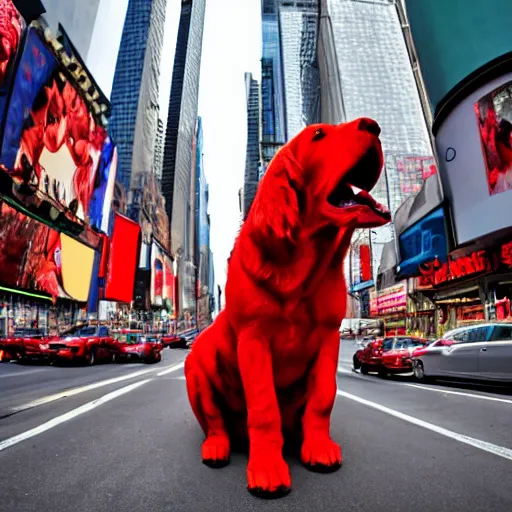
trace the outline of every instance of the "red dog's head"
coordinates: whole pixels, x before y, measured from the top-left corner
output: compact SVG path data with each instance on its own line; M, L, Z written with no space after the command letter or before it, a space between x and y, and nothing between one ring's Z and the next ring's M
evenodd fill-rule
M275 245L280 241L295 242L305 227L308 233L329 225L349 229L376 227L388 223L391 217L387 209L372 198L369 192L377 183L383 164L383 155L379 138L380 128L372 119L362 118L339 126L320 124L308 126L280 150L271 163L260 185L248 219L258 240L266 239L267 244Z

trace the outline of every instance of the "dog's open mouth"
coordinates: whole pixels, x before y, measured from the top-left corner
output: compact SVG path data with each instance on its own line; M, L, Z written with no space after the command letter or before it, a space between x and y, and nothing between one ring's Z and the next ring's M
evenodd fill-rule
M380 160L376 148L370 148L365 154L351 170L347 172L331 194L327 198L328 203L337 208L343 209L358 205L369 206L376 213L386 219L390 219L390 211L383 205L374 200L368 192L374 187L378 180L380 173Z

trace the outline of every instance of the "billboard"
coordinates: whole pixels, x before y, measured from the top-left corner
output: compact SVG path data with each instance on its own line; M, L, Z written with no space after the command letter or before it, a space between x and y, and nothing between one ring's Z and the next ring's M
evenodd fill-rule
M7 286L46 293L55 299L60 298L86 302L88 298L94 259L94 250L65 235L58 232L32 218L17 211L5 203L2 203L0 213L0 282Z
M484 158L489 193L492 195L512 189L512 81L487 94L475 103L474 108L477 119Z
M436 138L436 142L440 163L439 172L445 196L450 203L456 245L468 244L497 231L512 229L512 194L510 182L512 176L511 169L512 165L510 127L512 120L511 92L512 84L512 72L507 74L486 84L470 94L454 108L445 121L440 125Z
M437 259L443 263L447 261L448 251L447 231L444 210L442 206L440 206L399 235L398 239L399 243L399 251L401 260L399 264L398 271L400 278L410 276L419 275L419 269L421 264Z
M52 49L44 40L39 28L32 26L27 31L25 42L19 58L5 117L0 156L0 168L11 176L22 192L17 194L17 200L23 205L34 199L30 196L47 199L61 211L65 211L75 220L90 222L96 227L106 225L104 205L110 208L109 196L113 185L109 178L115 179L115 152L104 128L98 123L88 105L93 99L91 95L99 96L99 92L92 86L85 93L68 70L57 59Z
M16 56L20 46L21 40L25 25L22 17L13 4L11 0L0 0L0 47L2 50L0 54L0 120L3 116L3 111L5 104L15 63Z
M133 300L135 277L140 249L140 226L131 220L115 212L114 215L113 232L110 245L108 270L106 279L105 300L120 302L125 303L129 303Z
M151 282L150 289L151 305L166 308L169 312L174 312L174 291L175 287L173 267L173 263L171 258L154 240L151 249Z

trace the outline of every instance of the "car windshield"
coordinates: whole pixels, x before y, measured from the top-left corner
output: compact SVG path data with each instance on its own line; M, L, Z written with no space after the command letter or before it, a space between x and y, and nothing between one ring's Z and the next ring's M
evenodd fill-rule
M16 337L20 337L39 336L43 336L43 332L41 330L33 328L22 328L24 329L19 329L14 332L13 336Z
M121 334L117 339L119 343L129 345L135 345L143 343L146 341L146 337L142 336L139 334Z

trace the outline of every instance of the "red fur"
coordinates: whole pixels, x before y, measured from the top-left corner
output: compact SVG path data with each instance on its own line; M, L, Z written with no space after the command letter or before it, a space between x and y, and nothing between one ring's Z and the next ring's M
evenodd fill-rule
M270 497L286 494L291 488L290 472L283 456L283 434L297 435L302 440L301 461L313 470L332 471L341 466L341 449L330 437L330 416L336 396L340 324L345 314L346 290L343 274L343 258L355 228L383 225L389 221L389 214L378 214L375 207L357 205L342 209L329 205L327 197L370 149L374 157L373 163L350 180L375 185L382 167L382 153L379 138L360 126L375 123L370 120L358 120L338 126L314 125L307 128L280 150L271 163L260 185L250 213L239 234L229 261L226 288L226 307L211 326L198 337L185 363L187 389L192 408L206 436L202 449L203 462L214 467L228 464L231 442L243 437L249 442L248 489L255 494ZM320 129L326 135L320 140L313 140Z

